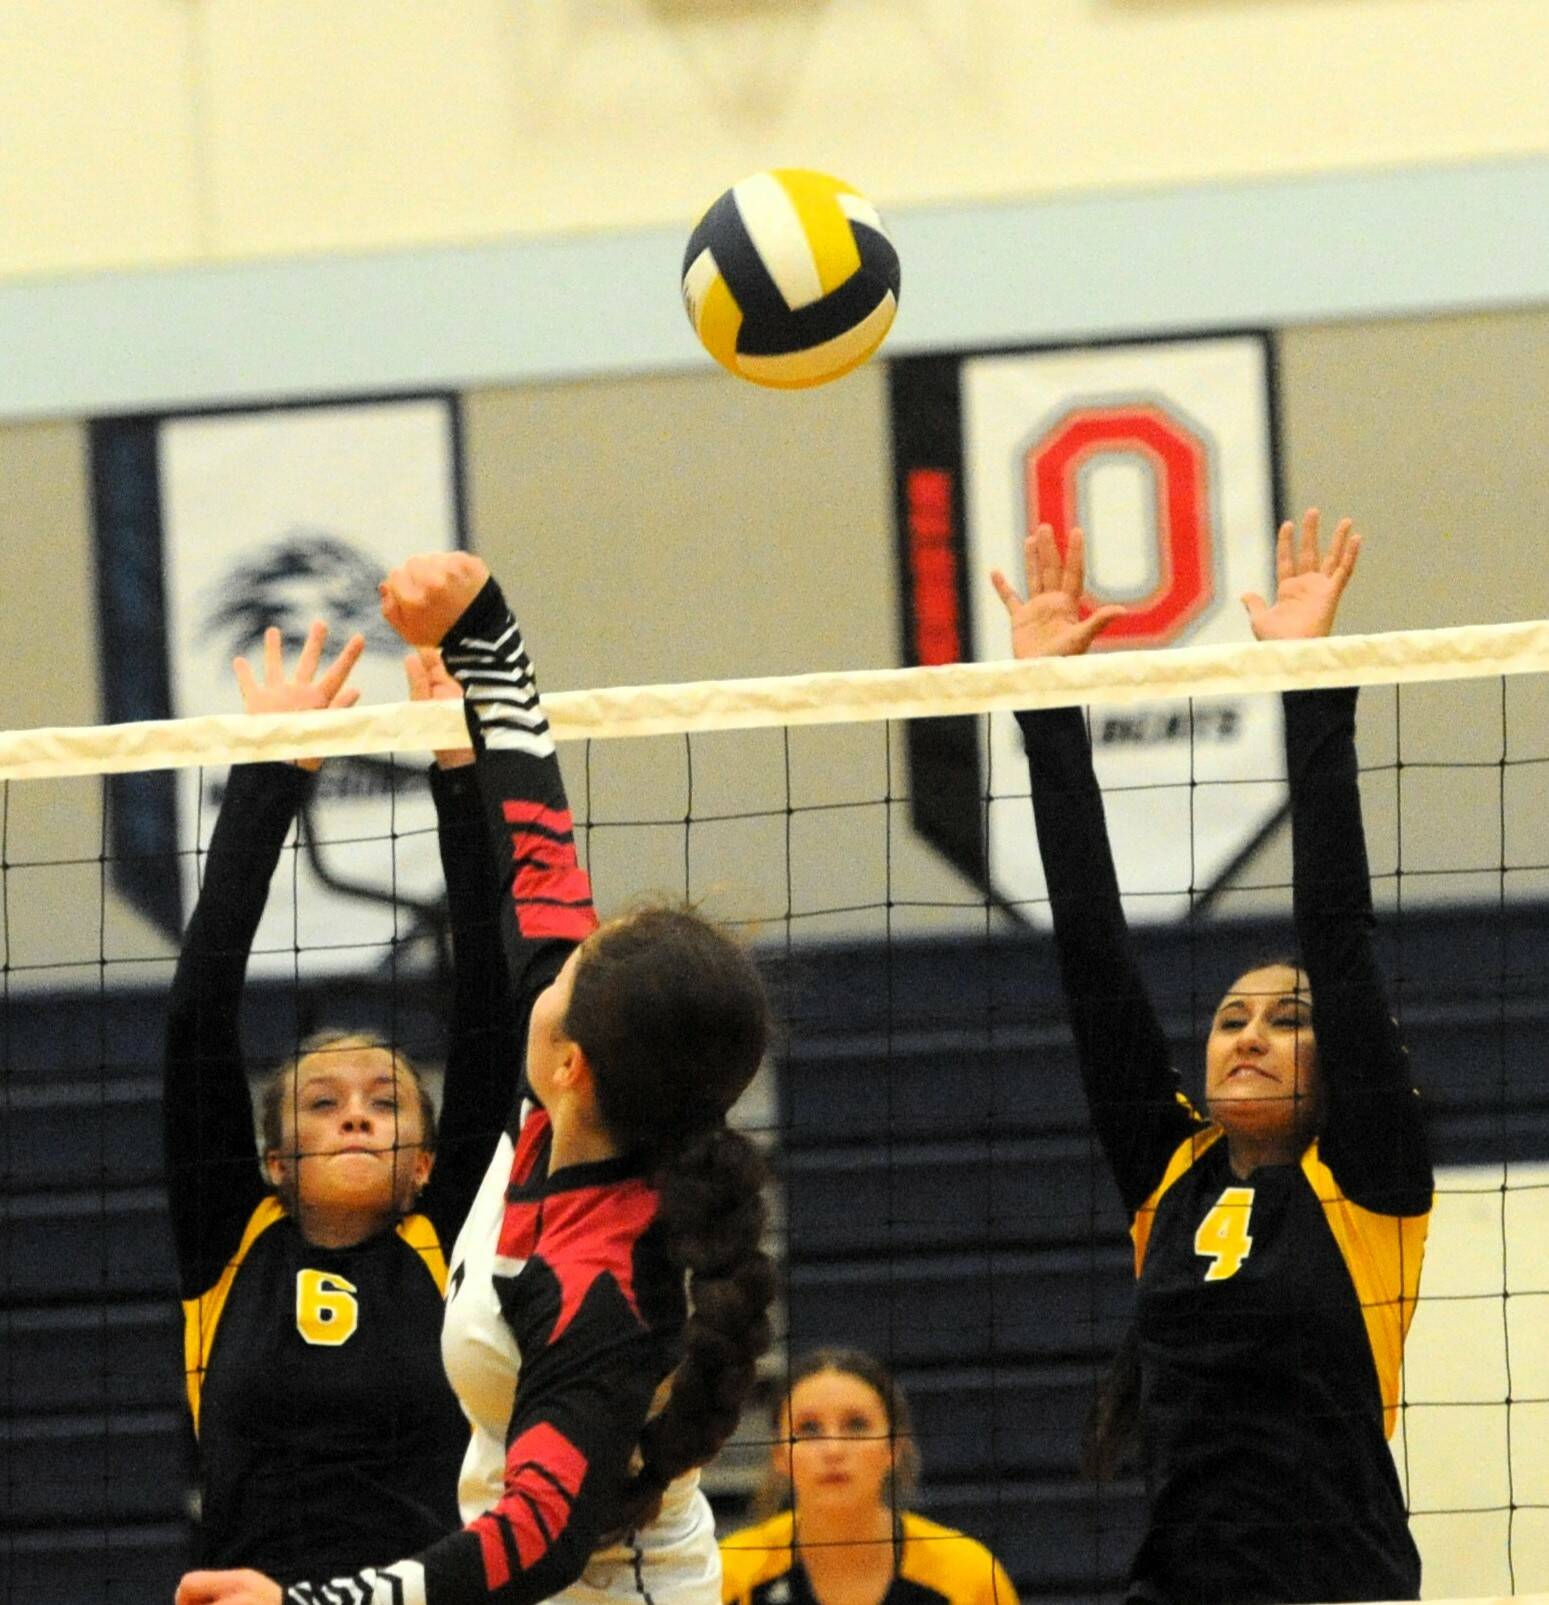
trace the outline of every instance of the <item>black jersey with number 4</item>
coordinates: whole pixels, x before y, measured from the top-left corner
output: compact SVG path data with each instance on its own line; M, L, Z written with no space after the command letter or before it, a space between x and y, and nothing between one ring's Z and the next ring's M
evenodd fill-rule
M1049 885L1061 974L1094 1125L1131 1217L1136 1256L1142 1440L1150 1507L1147 1533L1131 1569L1134 1597L1186 1605L1268 1605L1418 1597L1420 1568L1387 1438L1396 1420L1403 1342L1415 1307L1433 1183L1422 1119L1371 942L1372 913L1354 746L1354 691L1293 692L1284 699L1294 858L1293 901L1300 956L1308 975L1323 1106L1319 1135L1298 1161L1234 1175L1223 1135L1183 1098L1165 1038L1132 959L1084 724L1075 710L1019 715L1027 745L1039 842Z
M201 1494L197 1555L208 1567L252 1567L287 1581L322 1555L341 1572L393 1557L408 1543L428 1542L456 1523L456 1481L469 1430L442 1370L439 1345L446 1271L444 1253L456 1236L512 1105L514 1042L498 923L498 882L472 769L430 772L452 920L455 977L436 1165L415 1213L351 1248L329 1249L310 1243L261 1177L239 1029L241 996L249 952L284 841L312 782L295 766L270 763L233 768L206 862L203 887L184 939L167 1021L165 1109L169 1195L183 1298L188 1401L198 1441Z

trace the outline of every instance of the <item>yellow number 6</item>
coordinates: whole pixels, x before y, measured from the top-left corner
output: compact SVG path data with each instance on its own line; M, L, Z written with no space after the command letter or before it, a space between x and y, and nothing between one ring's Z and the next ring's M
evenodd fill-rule
M1194 1240L1195 1254L1213 1260L1203 1277L1207 1281L1225 1280L1235 1275L1250 1253L1253 1240L1248 1231L1255 1191L1249 1187L1227 1187L1199 1225Z
M346 1343L356 1330L359 1316L354 1284L337 1275L306 1268L297 1273L296 1308L297 1330L310 1345L337 1346Z

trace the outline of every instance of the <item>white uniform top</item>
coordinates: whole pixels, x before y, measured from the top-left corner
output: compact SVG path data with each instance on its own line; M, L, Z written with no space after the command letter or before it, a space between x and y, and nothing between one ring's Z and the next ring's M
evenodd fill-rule
M506 1440L522 1362L515 1336L500 1307L495 1277L517 1277L526 1263L498 1253L515 1151L510 1136L503 1136L453 1249L442 1338L443 1365L472 1429L459 1480L458 1496L463 1521L471 1522L494 1507L504 1491ZM647 1601L649 1605L720 1605L721 1568L712 1515L695 1470L671 1483L664 1496L661 1514L648 1526L594 1555L580 1581L553 1597L577 1605L603 1605L603 1601Z

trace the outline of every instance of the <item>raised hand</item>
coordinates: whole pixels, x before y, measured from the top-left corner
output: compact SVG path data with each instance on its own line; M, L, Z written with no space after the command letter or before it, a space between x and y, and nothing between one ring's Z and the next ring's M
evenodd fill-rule
M355 705L360 692L344 684L365 647L364 636L353 634L321 678L314 681L328 633L327 625L319 619L312 623L291 677L285 676L281 631L271 625L264 634L264 676L260 683L246 657L237 656L232 665L241 692L245 711L251 714L302 711L325 708L343 709ZM316 770L322 759L295 760L301 768Z
M1255 637L1260 640L1312 639L1329 635L1341 596L1354 571L1362 541L1349 518L1342 519L1336 527L1327 553L1319 557L1319 510L1310 508L1305 514L1299 540L1294 538L1294 523L1288 520L1279 527L1276 552L1276 597L1272 607L1256 592L1242 596Z
M463 696L462 688L446 668L439 650L433 647L420 647L405 656L404 662L411 700L460 700ZM475 750L470 746L435 751L437 764L446 769L467 766L475 761Z
M1027 600L1023 600L999 568L989 576L1010 618L1014 656L1019 659L1084 654L1098 634L1128 610L1112 603L1092 610L1083 617L1084 537L1079 527L1070 530L1065 557L1062 562L1050 524L1043 524L1025 542Z
M410 646L437 646L489 579L489 570L482 560L464 551L415 556L393 570L379 587L383 617Z
M283 1596L279 1585L260 1573L249 1570L194 1571L184 1575L176 1590L175 1605L282 1605Z

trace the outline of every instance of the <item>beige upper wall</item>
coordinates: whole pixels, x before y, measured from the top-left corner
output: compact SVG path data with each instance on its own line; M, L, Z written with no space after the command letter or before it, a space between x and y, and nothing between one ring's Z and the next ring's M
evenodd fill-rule
M0 31L0 278L688 222L728 182L762 165L813 165L842 173L888 207L1484 159L1549 150L1549 17L1540 0L869 0L90 0L4 0Z

